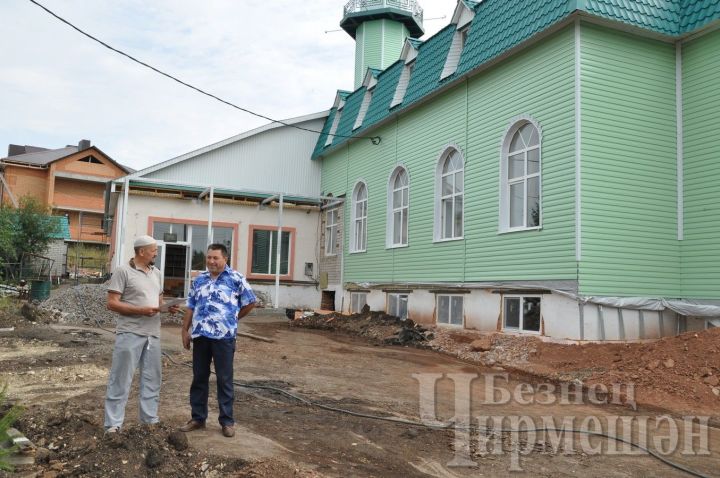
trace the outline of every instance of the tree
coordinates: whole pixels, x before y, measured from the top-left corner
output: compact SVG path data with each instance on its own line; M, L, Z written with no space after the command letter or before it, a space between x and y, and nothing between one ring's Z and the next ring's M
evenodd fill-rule
M24 253L32 253L42 255L46 250L54 234L58 233L58 222L50 216L49 209L45 207L36 199L30 196L25 196L20 199L18 209L7 206L0 207L0 262L19 262Z

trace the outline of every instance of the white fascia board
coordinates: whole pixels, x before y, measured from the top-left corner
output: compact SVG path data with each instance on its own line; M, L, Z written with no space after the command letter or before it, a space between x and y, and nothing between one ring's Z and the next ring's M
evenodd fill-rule
M454 12L450 23L455 24L457 29L460 29L469 24L474 18L475 12L466 5L463 0L458 0L458 2Z
M243 140L258 134L274 129L288 125L294 125L309 121L323 118L328 116L329 110L283 120L282 123L278 122L273 122L245 132L218 142L159 163L155 165L116 179L121 180L125 178L136 179L192 158L220 148L238 141Z
M366 89L370 89L374 87L376 85L377 81L377 80L374 74L373 76L372 69L368 68L364 77L363 81L361 85L362 86L366 87Z
M406 39L401 52L400 59L404 61L405 64L409 63L417 57L418 50L409 39Z

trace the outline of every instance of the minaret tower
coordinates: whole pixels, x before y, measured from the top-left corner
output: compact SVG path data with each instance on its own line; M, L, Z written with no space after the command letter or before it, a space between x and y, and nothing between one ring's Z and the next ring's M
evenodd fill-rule
M383 69L399 59L401 51L407 37L418 38L423 35L423 10L416 0L349 0L344 8L343 17L340 26L356 40L354 85L356 89L360 86L368 67L379 69Z

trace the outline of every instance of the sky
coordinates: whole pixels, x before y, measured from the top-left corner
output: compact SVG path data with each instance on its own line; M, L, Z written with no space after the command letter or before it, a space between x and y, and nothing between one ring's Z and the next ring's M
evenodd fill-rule
M27 0L1 0L0 11L3 27L0 57L0 157L6 156L9 143L58 149L86 138L119 163L138 170L208 145L267 123L263 120L210 99L134 63L79 34ZM354 40L339 28L344 0L289 1L285 0L37 0L52 11L110 45L198 87L238 105L278 120L324 111L331 106L337 89L353 90ZM449 23L457 0L420 0L425 19L426 39Z

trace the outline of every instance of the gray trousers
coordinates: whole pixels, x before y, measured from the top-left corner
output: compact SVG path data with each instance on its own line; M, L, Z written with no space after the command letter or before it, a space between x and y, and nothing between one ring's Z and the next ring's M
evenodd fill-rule
M105 428L122 425L124 420L125 408L129 394L135 369L139 367L139 416L141 423L158 423L158 409L162 376L162 368L160 344L159 338L119 332L116 336L111 369L108 381L105 404L105 415L104 424Z

